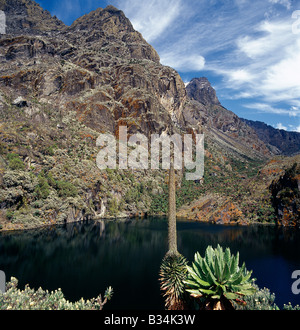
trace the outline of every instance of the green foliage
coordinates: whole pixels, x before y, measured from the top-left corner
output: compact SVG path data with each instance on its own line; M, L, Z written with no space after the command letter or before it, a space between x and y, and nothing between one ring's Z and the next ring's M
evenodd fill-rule
M253 287L257 288L256 289L256 292L252 295L245 296L244 299L245 303L243 304L235 304L235 308L238 310L279 310L278 306L275 303L275 294L270 292L271 291L267 288L260 289L255 283L254 279L253 282Z
M10 282L6 284L7 288L6 293L0 293L0 310L102 310L104 305L112 298L113 290L111 287L107 288L104 297L104 301L100 295L90 300L84 300L82 297L79 301L72 303L65 299L64 295L60 289L50 292L46 291L41 288L37 290L31 289L27 284L24 290L17 289L18 281L16 278L12 277Z
M278 214L284 209L291 215L287 217L279 217L280 221L288 222L288 224L295 225L296 223L300 224L300 216L298 211L300 203L300 193L298 185L298 181L296 177L298 169L297 168L297 162L290 168L286 169L285 173L278 179L273 181L269 188L272 195L272 203L275 210L276 214Z
M251 283L250 278L253 271L247 271L244 262L241 268L239 265L239 253L235 256L231 254L230 249L226 248L225 253L219 244L215 250L210 246L207 247L204 258L197 251L192 267L187 266L189 276L185 283L188 287L187 290L193 297L208 300L208 299L219 300L226 298L228 300L239 300L243 297L254 293L255 289Z
M276 215L275 210L271 204L271 202L267 203L265 201L265 203L260 205L257 209L257 213L258 221L265 223L265 222L270 223L275 223L276 219Z
M0 155L4 155L7 149L7 147L4 143L0 142Z
M275 294L270 292L271 291L267 288L260 289L255 283L255 281L253 281L253 285L256 289L256 291L253 295L245 296L244 301L245 299L245 304L241 305L239 304L235 304L236 309L239 310L279 310L279 307L276 305L275 300ZM298 305L294 306L293 307L291 303L284 304L284 305L282 309L285 310L300 310L300 306Z
M136 183L128 189L125 195L125 201L128 203L135 203L141 199L145 191L145 186L143 182L141 183Z
M12 210L7 210L6 212L6 216L8 220L12 220L13 219L14 211Z
M35 187L34 192L37 198L40 199L45 199L49 196L50 192L50 187L47 180L43 175L44 174L40 174L38 177L38 185Z
M72 183L64 181L56 181L57 191L59 196L62 197L73 197L77 196L78 192L77 189Z
M46 148L45 153L47 155L53 156L55 154L55 150L54 150L53 146L49 146L51 147Z
M24 164L18 155L14 153L10 153L8 154L7 155L8 163L8 167L12 170L23 170L25 169L25 165Z
M204 192L206 188L199 183L192 181L187 181L185 178L185 174L183 174L181 185L176 190L176 209L180 208L183 204L189 203L198 198ZM154 214L162 213L167 215L168 209L168 185L161 185L162 193L152 196L151 211Z
M203 191L203 187L200 184L193 181L188 181L185 179L185 175L184 173L182 180L181 185L179 189L177 189L176 196L176 205L178 208L187 203L189 203L196 199L201 195Z
M299 305L293 306L292 306L290 302L288 304L284 304L284 305L283 309L286 310L300 310L300 306Z
M55 179L53 177L51 173L48 173L46 176L48 184L52 187L55 188L57 187L57 183Z
M115 197L111 199L109 203L109 211L111 215L116 217L118 215L119 211L119 205L117 200Z
M163 189L162 193L158 194L152 195L151 208L151 213L154 214L158 214L160 213L167 214L168 210L168 187L167 185L163 185L161 188Z
M77 188L71 183L66 181L59 180L55 180L51 174L51 173L46 174L43 172L41 172L38 177L38 185L36 186L34 191L37 198L38 199L44 199L48 197L50 193L51 187L55 189L56 189L57 193L60 197L76 197L78 194Z
M187 278L187 261L183 256L179 254L166 255L163 260L160 269L160 276L161 290L165 292L164 297L166 297L165 301L165 305L168 310L175 310L182 309L184 304L185 296L185 287L184 282Z

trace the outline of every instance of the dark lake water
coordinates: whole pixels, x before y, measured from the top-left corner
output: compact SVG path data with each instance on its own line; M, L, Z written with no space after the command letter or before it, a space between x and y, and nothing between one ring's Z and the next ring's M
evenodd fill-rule
M164 302L159 288L158 275L160 264L167 248L167 221L163 217L143 220L88 222L71 224L49 228L10 233L0 233L0 269L6 273L7 280L12 276L19 278L19 287L23 288L27 283L33 288L41 287L51 291L60 287L69 301L78 300L82 297L86 299L94 297L104 292L107 286L112 286L114 290L113 299L105 306L105 310L134 310L143 309L160 310L164 308ZM300 304L300 295L294 295L290 289L294 280L290 277L294 270L300 270L300 230L285 229L268 226L253 226L249 227L223 226L184 221L177 221L179 251L191 262L197 250L203 255L208 244L215 247L218 243L224 247L230 247L233 253L240 252L240 262L245 261L247 269L252 270L259 286L268 288L276 294L276 303L281 308L284 303Z

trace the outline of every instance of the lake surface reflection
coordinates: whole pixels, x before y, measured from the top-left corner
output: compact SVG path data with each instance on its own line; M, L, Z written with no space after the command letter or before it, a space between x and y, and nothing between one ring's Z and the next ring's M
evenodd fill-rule
M87 222L21 232L0 234L0 269L5 271L7 280L12 276L17 277L21 288L28 283L30 287L54 290L60 287L68 300L74 301L83 297L87 299L104 293L107 286L111 285L115 293L112 300L105 306L105 310L129 310L146 309L159 310L164 308L164 302L159 287L158 274L161 261L167 249L167 221L162 217L142 220ZM203 253L208 245L216 246L219 242L224 248L229 246L234 254L239 250L241 262L245 261L247 268L252 270L259 286L268 288L276 294L276 302L281 308L284 303L300 304L300 296L294 295L291 290L292 282L291 275L294 270L300 269L300 231L295 229L287 229L265 226L238 227L234 226L222 226L177 220L178 250L191 262L196 251Z

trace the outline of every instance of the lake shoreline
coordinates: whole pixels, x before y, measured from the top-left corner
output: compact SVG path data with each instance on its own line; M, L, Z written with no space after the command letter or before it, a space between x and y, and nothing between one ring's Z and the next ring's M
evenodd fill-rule
M33 226L29 226L24 228L23 224L16 224L15 227L12 223L7 227L0 229L0 233L10 232L21 232L29 230L49 228L59 226L70 224L79 223L84 223L90 221L98 222L101 221L117 221L124 222L134 220L142 220L154 218L166 218L166 215L158 214L160 215L152 215L145 217L110 217L102 218L92 217L85 219L74 221L57 223L43 224L38 224ZM208 224L217 226L232 227L245 227L258 225L280 227L278 228L284 227L274 223L267 223L257 222L257 221L245 224L246 223L217 223L198 220L193 220L183 217L177 217L177 220L191 222ZM293 227L286 227L289 228L295 228Z

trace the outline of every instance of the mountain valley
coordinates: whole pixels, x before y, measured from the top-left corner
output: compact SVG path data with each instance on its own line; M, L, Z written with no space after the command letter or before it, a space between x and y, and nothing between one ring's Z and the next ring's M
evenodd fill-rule
M216 92L205 77L195 78L185 87L180 75L172 68L162 65L158 54L133 27L122 11L112 6L98 9L77 19L71 26L67 26L31 0L0 0L0 7L7 15L7 34L0 37L0 230L24 229L90 219L139 217L167 214L168 174L166 170L98 170L96 160L99 149L95 143L100 134L108 133L118 137L119 127L127 126L129 135L140 132L150 138L151 134L205 134L205 173L202 181L185 181L183 171L177 171L177 205L178 217L221 224L239 224L264 223L299 226L300 202L300 133L265 133L265 127L240 118L220 104Z

